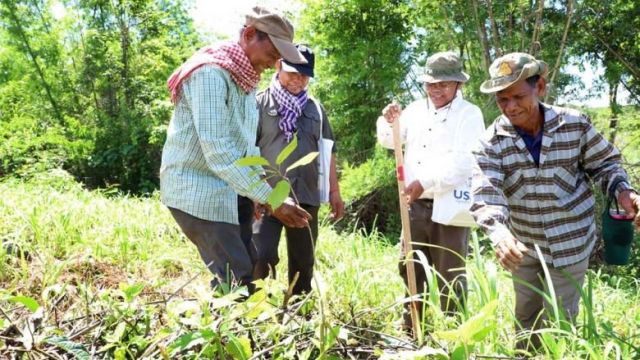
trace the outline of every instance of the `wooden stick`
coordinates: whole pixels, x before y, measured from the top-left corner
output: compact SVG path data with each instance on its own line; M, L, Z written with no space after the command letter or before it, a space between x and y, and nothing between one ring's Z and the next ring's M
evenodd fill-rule
M404 177L404 159L403 154L399 120L395 120L392 125L393 132L394 150L395 155L400 209L402 229L402 237L403 247L405 251L405 262L407 273L408 284L410 297L413 299L410 303L410 309L413 332L414 339L419 340L422 338L418 308L419 302L414 299L417 294L416 278L413 257L408 207L406 200L403 195L405 186Z

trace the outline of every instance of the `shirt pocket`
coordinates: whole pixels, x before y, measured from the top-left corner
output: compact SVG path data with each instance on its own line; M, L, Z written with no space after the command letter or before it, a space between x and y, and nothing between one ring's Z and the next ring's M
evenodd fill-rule
M566 166L562 166L554 169L553 175L552 182L555 188L553 192L557 200L559 200L574 194L576 190L577 180L577 170Z
M298 130L300 136L304 134L307 138L315 140L317 142L320 138L320 122L319 118L311 115L315 114L309 114L304 112L298 119L297 123L298 122L297 126Z
M526 194L526 188L525 177L521 172L517 171L512 174L506 177L504 181L503 190L504 195L508 198L515 199L522 199Z

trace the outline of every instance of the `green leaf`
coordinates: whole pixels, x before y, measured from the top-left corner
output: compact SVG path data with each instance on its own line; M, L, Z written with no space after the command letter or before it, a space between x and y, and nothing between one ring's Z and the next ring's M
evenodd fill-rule
M498 300L493 300L485 305L479 312L460 325L456 330L439 331L434 334L436 338L449 341L456 342L457 344L468 345L481 341L489 334L496 329L495 314L498 303Z
M450 360L465 360L469 358L469 355L467 349L465 345L461 345L454 349L454 350L451 354Z
M276 185L272 192L268 195L267 201L274 210L280 207L289 194L290 190L290 184L285 180L280 180Z
M173 357L178 353L185 350L189 349L194 346L205 343L205 341L200 332L194 332L190 333L187 333L179 337L169 345L169 348Z
M126 324L124 321L119 323L118 324L115 329L112 333L105 336L105 340L110 343L119 343L122 338L126 329Z
M295 168L306 165L310 163L317 157L319 153L317 152L311 152L298 160L288 167L285 172L286 173Z
M121 284L120 287L124 294L127 302L131 302L136 296L138 296L143 289L145 285L143 284L136 284L128 286Z
M91 356L86 349L82 344L76 343L70 340L64 336L52 336L45 339L45 342L55 346L62 349L76 358L74 359L85 360L90 360Z
M238 338L232 335L229 336L229 341L225 347L227 353L237 360L247 360L252 356L252 352L250 340L246 337Z
M250 156L239 159L234 163L238 166L266 166L270 165L268 160L263 157L259 156Z
M297 138L297 134L294 134L292 139L290 143L280 152L276 159L276 165L280 165L290 156L292 152L296 149L298 141Z
M22 304L32 312L34 312L38 310L40 306L36 300L30 297L24 296L18 295L20 296L13 296L8 299L10 302Z

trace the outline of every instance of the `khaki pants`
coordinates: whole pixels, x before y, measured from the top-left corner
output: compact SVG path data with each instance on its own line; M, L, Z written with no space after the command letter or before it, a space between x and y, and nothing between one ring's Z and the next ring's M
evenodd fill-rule
M531 285L540 291L548 292L547 283L544 278L544 272L540 261L532 256L526 255L518 269L513 272L515 296L515 316L517 321L516 328L520 331L540 329L544 320L548 318L548 314L553 314L552 306L537 292L530 288ZM560 269L548 267L549 273L559 307L564 310L567 320L572 321L577 317L579 309L580 292L588 265L588 257L586 259L576 264ZM531 345L538 348L540 344L540 338L535 336L531 340ZM517 347L521 349L528 347L528 339L518 342Z
M444 225L430 221L433 207L433 200L418 200L411 204L409 211L412 241L412 248L414 252L421 251L425 256L430 264L442 277L438 277L441 309L446 312L456 311L455 296L462 303L466 294L466 286L465 260L468 253L468 244L469 228L450 226ZM416 275L416 282L418 293L424 293L427 289L427 281L425 268L421 263L413 262ZM400 267L400 273L407 285L408 283L405 263L401 260ZM410 318L405 317L405 326L410 323ZM402 260L404 260L405 252L402 248ZM419 317L422 318L422 309L420 309ZM447 280L448 286L441 279ZM418 260L417 254L413 258Z

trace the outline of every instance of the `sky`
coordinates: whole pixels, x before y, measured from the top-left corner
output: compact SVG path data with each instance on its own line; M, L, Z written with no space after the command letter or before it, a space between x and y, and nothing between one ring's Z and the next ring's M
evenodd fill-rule
M191 12L193 18L196 26L200 29L205 29L209 32L218 35L225 35L232 38L237 37L240 29L244 23L244 16L253 6L258 5L264 6L273 9L277 9L283 12L295 12L299 11L300 5L290 0L195 0L195 5Z

